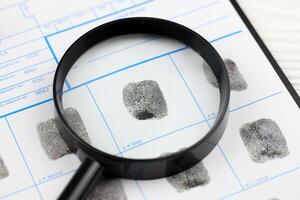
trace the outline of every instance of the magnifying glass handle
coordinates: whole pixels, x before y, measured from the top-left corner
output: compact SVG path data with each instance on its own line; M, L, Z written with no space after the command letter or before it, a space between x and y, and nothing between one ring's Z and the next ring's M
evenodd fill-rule
M81 200L86 199L91 192L94 187L103 174L103 167L98 163L92 160L87 158L81 165L75 174L69 182L68 184L58 198L58 200Z

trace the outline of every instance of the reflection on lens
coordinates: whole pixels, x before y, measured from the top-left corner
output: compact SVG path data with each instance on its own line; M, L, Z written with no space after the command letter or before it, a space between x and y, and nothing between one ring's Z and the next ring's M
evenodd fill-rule
M179 149L189 147L204 137L213 125L216 116L217 116L220 102L219 89L210 83L207 78L205 72L209 66L201 56L183 44L168 38L157 37L152 35L128 35L111 39L96 45L79 58L67 75L66 80L69 86L63 96L63 102L64 108L72 107L78 111L90 139L90 144L94 147L109 154L131 158L142 158L147 159L156 158L167 152L175 152ZM80 123L75 119L70 119L69 124ZM77 126L75 132L79 134L83 127Z

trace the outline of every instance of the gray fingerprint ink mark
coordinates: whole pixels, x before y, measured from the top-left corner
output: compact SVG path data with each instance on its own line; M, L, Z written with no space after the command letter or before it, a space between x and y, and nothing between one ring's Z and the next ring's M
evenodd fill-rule
M229 59L224 59L224 62L228 72L230 81L230 87L232 91L242 91L247 89L248 88L248 84L247 83L244 79L237 66L235 62ZM203 66L204 72L209 83L215 87L219 88L218 83L218 82L212 70L209 65L205 62L203 62Z
M72 153L61 137L57 128L56 123L56 119L50 119L44 122L40 122L37 126L38 133L40 140L42 146L49 159L56 160L68 154ZM99 182L88 198L88 200L127 200L126 194L120 179L104 179L100 182ZM72 108L65 108L65 116L68 122L71 127L82 139L88 143L91 143L87 131L83 122L80 115L76 109Z
M254 162L263 163L269 160L272 160L278 158L283 158L290 154L289 153L286 140L283 135L279 127L276 122L270 119L264 119L264 118L253 122L247 123L241 126L239 132L240 130L240 135L246 147L251 158Z
M90 195L87 199L90 200L127 200L127 197L124 189L120 179L104 179L96 185L94 189Z
M9 176L9 172L1 156L0 157L0 180L5 178Z
M168 115L167 105L162 92L157 82L152 80L143 80L143 81L132 83L127 84L123 89L122 96L123 94L123 101L130 115L139 120L160 119Z
M182 172L166 178L169 183L180 193L198 186L203 186L207 185L210 181L210 177L208 172L202 162L199 162L199 163L189 169ZM163 154L159 157L164 157L173 154L168 152ZM181 151L185 149L183 149L178 150Z
M178 192L183 192L198 186L203 186L207 185L210 181L210 177L207 170L203 164L202 162L201 162L189 169L178 174L168 177L167 176L167 180L177 191Z
M66 155L71 153L71 151L70 150L61 137L56 125L56 119L50 119L46 121L38 123L37 126L38 135L43 149L46 154L50 160L56 160ZM69 124L72 128L78 135L83 140L88 143L92 143L91 142L84 124L82 120L80 115L76 109L72 108L67 108L66 107L65 112L66 120L67 118Z

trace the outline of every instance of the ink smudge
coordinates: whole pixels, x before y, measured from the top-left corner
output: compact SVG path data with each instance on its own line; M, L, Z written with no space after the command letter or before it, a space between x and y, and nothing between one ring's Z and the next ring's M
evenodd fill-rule
M229 77L230 83L230 87L232 91L242 91L247 89L248 88L248 84L247 83L240 72L235 62L229 59L224 59L224 61ZM204 72L209 83L215 87L219 88L218 82L212 70L209 65L205 62L203 62L203 66Z
M105 178L102 180L96 185L94 189L91 193L89 197L86 199L91 200L127 200L127 197L124 189L120 179L117 179Z
M57 127L56 124L56 120L58 119L50 119L46 121L38 123L37 126L38 135L43 149L47 156L50 160L56 160L72 152L70 150L64 141L61 137ZM83 122L80 115L76 109L72 108L66 108L64 111L65 116L70 126L78 135L83 140L88 143L91 143L87 131Z
M172 176L167 177L166 179L176 190L176 191L180 193L188 190L198 186L203 186L207 185L210 181L210 177L208 172L203 163L199 161L199 163L190 168L189 169L179 173ZM168 152L163 154L159 157L165 157L170 155L173 153ZM183 148L178 150L181 151L185 149Z
M202 161L191 168L187 170L172 176L168 177L167 176L167 180L177 191L178 192L183 192L198 186L203 186L207 185L210 181L210 177L207 170L203 164Z
M9 172L1 156L0 157L0 180L5 178L9 176Z
M254 162L263 163L269 160L272 160L278 158L283 158L290 154L289 152L286 140L283 135L279 127L276 122L271 119L264 119L264 118L256 121L244 124L240 128L240 135L246 147L251 158Z

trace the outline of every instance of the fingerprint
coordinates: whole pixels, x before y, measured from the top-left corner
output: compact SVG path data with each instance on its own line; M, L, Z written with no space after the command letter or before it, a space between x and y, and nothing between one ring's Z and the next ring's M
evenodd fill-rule
M0 157L0 180L5 178L9 176L9 172L1 156Z
M229 77L230 83L230 87L232 91L242 91L247 89L248 85L246 81L244 79L237 66L235 62L229 59L224 59L224 61ZM212 70L209 65L205 62L203 62L203 66L204 72L209 83L213 85L215 87L219 87L218 84L218 82Z
M56 123L56 119L50 119L44 122L40 122L37 126L38 133L40 140L42 146L49 159L53 160L57 160L65 155L72 153L61 137L57 128ZM120 179L109 179L103 178L96 186L87 200L127 200L126 194ZM66 108L64 111L65 116L70 126L78 135L82 139L87 143L91 143L87 131L83 122L80 115L76 109L72 108Z
M120 179L108 179L104 178L97 184L91 194L87 199L90 200L127 200L127 197L124 189Z
M130 83L125 86L122 93L125 106L130 114L132 116L136 119L141 120L156 119L160 119L167 116L168 112L167 105L162 92L157 82L152 80L142 80L144 81Z
M290 154L289 152L286 140L283 135L279 127L276 122L271 119L264 119L264 118L256 121L244 124L240 128L240 135L247 149L250 156L253 161L261 163L278 158L283 158Z
M68 147L60 135L60 134L56 125L56 120L58 119L49 119L49 120L42 122L38 123L37 126L37 130L40 141L41 144L44 151L50 160L56 160L64 156L71 153L70 149ZM80 115L76 109L72 108L66 108L64 111L65 116L71 128L77 133L79 137L85 141L85 142L90 143L90 139L87 132L84 124L82 120Z
M207 170L203 164L202 162L198 163L198 164L187 170L172 176L168 177L167 176L167 180L177 191L178 192L183 192L192 188L199 186L203 186L207 185L210 181L210 177Z

